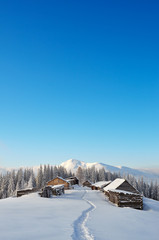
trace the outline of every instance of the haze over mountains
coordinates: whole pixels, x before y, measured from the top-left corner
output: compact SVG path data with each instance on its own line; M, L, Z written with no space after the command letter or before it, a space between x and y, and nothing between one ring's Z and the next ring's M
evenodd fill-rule
M136 169L123 166L114 166L102 163L95 162L93 163L88 163L78 160L74 159L70 159L60 164L62 166L68 171L70 171L75 174L78 167L86 168L90 168L94 166L97 170L98 170L104 167L105 171L115 173L113 172L118 173L120 172L121 176L125 175L130 174L138 178L143 176L144 180L150 181L153 180L153 181L156 180L159 182L159 169ZM11 171L13 168L10 168L0 167L0 173L4 174L8 171ZM35 173L36 173L39 167L40 166L36 166L32 167ZM14 168L16 170L19 168Z

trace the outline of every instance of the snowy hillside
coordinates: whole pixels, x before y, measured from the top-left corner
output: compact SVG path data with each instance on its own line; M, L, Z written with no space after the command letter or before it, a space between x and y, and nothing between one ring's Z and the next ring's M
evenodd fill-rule
M85 162L74 159L70 159L60 165L64 167L69 171L72 171L74 174L79 166L83 168L89 168L94 166L97 170L98 170L104 167L105 170L107 171L119 173L120 171L121 175L126 174L130 174L136 177L140 177L143 176L145 180L154 180L159 179L159 174L150 171L144 170L140 170L126 167L122 166L118 167L113 166L102 163L94 162L96 163L85 163Z
M114 240L118 239L127 240L132 240L136 239L145 240L158 240L159 202L144 198L144 210L137 210L129 208L120 208L108 202L104 194L99 191L93 191L78 187L73 190L67 190L65 195L48 199L39 197L37 193L32 194L17 198L11 198L0 200L0 227L1 239L6 240L21 240L32 239L37 240L41 239L50 240L54 239L57 240L65 240L63 239L72 240Z

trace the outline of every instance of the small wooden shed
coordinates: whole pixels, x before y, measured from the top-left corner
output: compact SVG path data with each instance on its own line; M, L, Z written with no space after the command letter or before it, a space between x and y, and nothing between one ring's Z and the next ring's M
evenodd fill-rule
M97 182L93 184L92 183L91 189L94 190L101 190L105 187L111 183L111 181L101 181Z
M142 210L143 208L143 200L141 195L139 194L134 193L130 192L128 192L121 190L109 190L109 201L110 201L115 204L119 207L129 207Z
M104 193L108 196L109 200L110 201L120 207L130 207L138 209L143 209L143 200L141 195L127 180L123 179L117 178L110 184L103 189Z
M107 186L103 188L104 191L107 196L108 191L111 190L121 190L125 191L139 194L139 193L126 179L118 178L116 179Z
M61 177L57 176L57 177L53 179L48 182L47 181L47 186L52 185L62 185L60 184L64 185L64 189L67 190L65 189L70 189L71 187L71 186L70 182L66 180Z
M42 190L41 194L40 192L41 197L49 198L53 195L57 195L55 196L59 195L64 194L64 185L55 185L53 186L51 185L47 186L45 186Z
M64 185L62 184L60 185L56 185L52 186L52 194L55 195L59 195L64 194Z
M78 181L77 177L70 177L66 179L66 180L70 182L71 185L74 185L79 184L79 179Z
M18 197L32 193L36 192L39 190L36 188L28 188L26 189L18 190L17 193L17 197Z
M84 183L83 181L83 185L82 183L83 187L87 186L85 187L91 187L92 185L93 184L89 181L87 179Z

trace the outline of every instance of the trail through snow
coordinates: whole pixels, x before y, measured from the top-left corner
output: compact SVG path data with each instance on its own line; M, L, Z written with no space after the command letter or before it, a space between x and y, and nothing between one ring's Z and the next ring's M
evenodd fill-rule
M30 239L47 240L106 240L117 240L115 239L130 240L158 240L159 202L151 199L144 198L144 210L137 210L129 208L120 208L110 203L102 192L94 190L94 191L76 185L75 188L70 190L65 191L65 195L58 196L51 198L42 198L36 193L34 193L17 198L0 199L0 239L5 240L26 240Z
M82 199L90 205L90 207L84 211L82 213L80 217L75 221L73 225L74 229L74 231L72 235L72 239L75 240L92 240L96 239L94 237L89 231L86 225L87 222L89 217L90 213L95 210L96 206L90 201L85 198L85 196L87 192L87 190L85 190L84 195L83 193Z

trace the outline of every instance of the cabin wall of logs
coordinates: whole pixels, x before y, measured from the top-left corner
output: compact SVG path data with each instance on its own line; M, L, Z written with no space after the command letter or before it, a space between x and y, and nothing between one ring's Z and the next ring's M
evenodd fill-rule
M69 181L71 185L74 185L79 184L79 180L75 177L71 177L66 179L68 181Z
M109 190L106 195L108 196L109 200L110 201L115 204L119 207L129 207L142 210L143 208L143 200L141 195L140 194L130 193L118 192Z
M42 190L42 191L43 192L39 193L41 197L49 198L53 196L53 195L58 196L64 194L64 186L60 186L58 187L57 185L56 189L54 186L45 186Z
M83 184L83 187L91 187L92 186L91 182L87 181L83 182L82 186Z
M100 188L93 185L91 187L92 190L100 190Z
M31 188L33 189L29 189L19 190L17 192L17 197L21 197L21 196L25 195L36 192L39 190L36 188Z
M53 186L51 185L56 185L63 184L65 189L70 189L71 183L70 185L69 181L66 180L59 177L57 177L51 180L47 183L48 187L49 185Z

